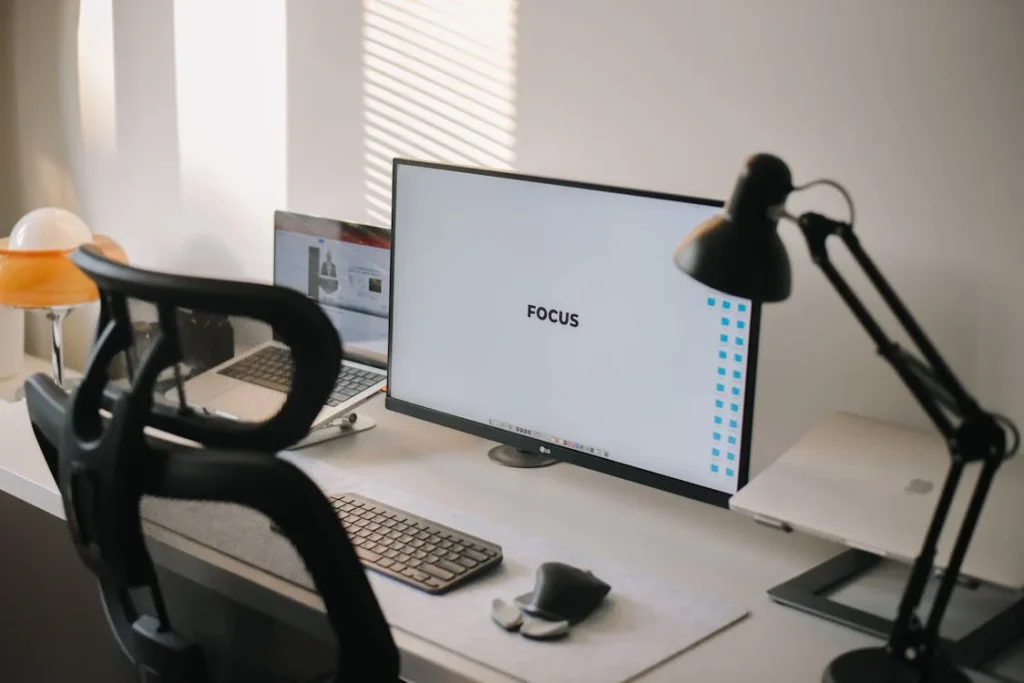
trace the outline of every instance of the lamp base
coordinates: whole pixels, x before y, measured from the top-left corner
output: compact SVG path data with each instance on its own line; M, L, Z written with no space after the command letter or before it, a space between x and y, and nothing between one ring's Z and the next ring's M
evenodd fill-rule
M822 679L823 683L970 683L970 679L943 656L938 656L927 672L922 672L898 661L894 660L884 648L869 648L847 652L831 662L825 671Z

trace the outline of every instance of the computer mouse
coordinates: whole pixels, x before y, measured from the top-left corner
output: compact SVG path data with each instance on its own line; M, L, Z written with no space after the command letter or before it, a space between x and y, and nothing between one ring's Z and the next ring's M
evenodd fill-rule
M590 572L559 562L546 562L538 568L533 591L519 597L515 600L525 614L551 621L565 620L573 624L580 622L592 613L601 603L610 590L610 586Z

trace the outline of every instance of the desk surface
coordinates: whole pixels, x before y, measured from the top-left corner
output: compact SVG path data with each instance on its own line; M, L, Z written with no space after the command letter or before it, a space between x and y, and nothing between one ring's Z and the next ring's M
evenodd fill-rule
M818 681L827 662L848 649L878 645L877 639L770 602L764 591L835 555L842 548L832 543L764 528L739 515L563 463L536 471L501 468L487 459L488 442L385 411L382 400L373 400L361 410L379 422L375 429L304 450L307 455L420 496L438 498L453 508L515 523L528 532L575 549L725 597L751 610L747 619L641 677L644 683L690 680ZM156 561L167 568L312 633L327 634L317 595L161 528L148 527ZM7 426L22 419L24 407L0 405L0 434L14 434L0 454L0 488L56 515L61 513L60 499L39 453ZM395 630L406 674L419 682L464 680L507 681L511 679L414 635ZM867 600L894 606L901 584L888 581L872 587ZM1010 673L1021 678L1020 656L1014 656Z

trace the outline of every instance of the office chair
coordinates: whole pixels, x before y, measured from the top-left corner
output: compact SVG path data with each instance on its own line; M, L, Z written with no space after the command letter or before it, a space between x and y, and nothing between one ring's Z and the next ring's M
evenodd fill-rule
M338 648L336 670L321 681L399 681L399 656L388 626L348 537L323 493L300 469L274 455L303 437L328 396L340 368L341 354L337 332L316 304L299 293L278 287L150 272L111 261L87 246L74 253L72 259L99 287L101 306L96 338L82 381L68 397L52 379L39 373L26 382L26 399L35 434L61 493L72 540L82 561L97 576L103 605L116 640L143 680L165 683L202 683L210 678L202 649L174 630L143 535L140 502L142 495L235 503L254 508L274 521L297 550L323 599ZM278 413L262 423L239 423L189 410L179 381L180 406L154 400L154 384L161 372L177 365L183 355L175 321L178 309L198 309L219 314L244 316L268 323L293 353L294 373L291 389ZM155 304L161 331L135 369L128 365L129 388L110 385L107 368L120 353L128 360L132 328L127 301L131 298ZM148 589L156 615L140 614L130 591ZM144 433L146 426L199 444L192 447Z

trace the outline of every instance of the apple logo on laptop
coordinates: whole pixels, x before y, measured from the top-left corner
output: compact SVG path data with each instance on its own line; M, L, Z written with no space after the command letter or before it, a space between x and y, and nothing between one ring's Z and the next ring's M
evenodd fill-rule
M917 478L913 478L909 483L904 490L909 493L925 495L932 491L934 487L933 483L929 481Z

